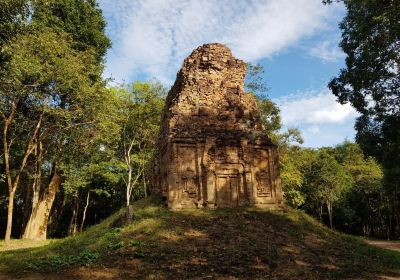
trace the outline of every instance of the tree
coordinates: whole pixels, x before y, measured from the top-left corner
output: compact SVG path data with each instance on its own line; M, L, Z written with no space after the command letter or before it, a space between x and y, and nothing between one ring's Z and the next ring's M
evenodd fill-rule
M25 22L29 14L28 4L26 0L3 0L0 7L0 48L6 43L18 34L20 33L24 26L24 22Z
M260 98L263 99L267 98L267 93L269 89L262 75L265 73L264 67L262 65L258 64L246 63L246 78L245 85L246 91L250 92L254 94Z
M97 149L93 154L89 153L81 154L78 160L70 158L69 163L65 164L61 167L62 172L65 179L62 185L65 195L71 200L73 205L71 218L69 224L68 233L71 235L75 235L78 231L82 233L87 216L87 212L89 208L91 200L94 195L101 196L110 197L111 195L110 191L99 184L94 183L100 178L116 185L119 182L120 178L115 171L114 161L108 161L108 156L103 149ZM81 201L80 199L83 195L84 203L81 213L81 219L79 223L79 206Z
M64 150L74 142L69 136L78 130L92 130L102 99L104 88L101 75L102 69L101 61L110 43L104 32L105 22L95 0L68 0L56 1L52 0L12 1L6 0L0 11L1 22L0 26L1 50L0 59L2 63L1 75L0 104L3 122L3 145L5 170L9 192L9 208L6 241L10 240L12 223L13 202L21 177L26 170L30 160L34 157L35 167L33 185L32 213L28 223L28 231L23 235L29 238L45 238L48 217L55 195L61 183L59 166ZM52 166L46 174L52 177L46 190L41 190L42 165ZM15 151L24 151L22 157Z
M259 111L261 115L261 119L265 129L270 137L278 133L282 126L281 122L280 111L277 105L268 98L267 94L268 88L266 83L262 75L265 72L263 66L256 64L246 63L246 75L245 88L248 93L254 95L256 99Z
M96 0L32 0L32 20L34 25L49 27L58 32L63 32L68 33L72 37L71 44L75 50L84 52L89 50L93 52L97 62L102 62L107 50L111 45L110 41L105 32L106 23L101 11L99 8Z
M391 208L383 187L383 173L381 167L374 158L365 155L358 144L346 141L334 147L327 147L316 149L304 148L294 145L288 145L281 157L281 173L282 187L284 191L285 203L293 207L305 210L323 221L326 213L328 217L328 224L335 223L335 228L354 234L384 238L388 238L388 231L390 224L387 214Z
M400 155L400 64L400 2L395 0L342 0L347 10L347 14L340 25L342 32L342 39L340 46L346 54L346 68L341 70L340 74L329 82L329 87L341 103L349 102L362 114L356 123L357 141L367 154L375 156L382 164L384 169L386 190L392 204L392 217L393 221L392 236L400 226L400 171L399 167ZM329 3L333 1L323 1Z
M340 199L347 187L351 185L351 178L346 174L344 169L335 159L335 158L326 151L322 149L318 154L317 158L306 172L305 177L305 184L307 195L309 200L314 202L314 203L319 210L320 219L322 219L322 209L323 205L326 205L328 213L330 227L333 228L333 205Z
M302 144L303 142L300 131L295 128L288 128L286 131L282 131L282 125L279 106L268 97L267 93L269 89L262 75L265 73L263 65L247 63L246 66L246 73L245 88L248 93L255 96L262 123L268 135L274 143L281 147L289 145L292 143L297 143Z
M306 193L304 189L306 170L310 167L311 163L315 160L318 154L316 150L304 148L294 145L287 145L284 149L280 149L281 171L281 176L282 188L284 192L284 198L286 204L296 208L306 203Z
M152 155L155 142L159 129L166 91L164 87L158 83L149 83L135 82L128 88L119 89L122 105L122 143L120 148L123 161L126 167L127 172L123 179L126 186L126 205L128 209L128 219L131 219L133 213L130 204L132 194L140 179L143 179L143 192L146 197L147 193L145 170Z
M368 236L382 236L386 235L387 224L383 215L387 208L387 203L384 195L383 182L383 176L382 169L373 157L365 157L359 145L346 141L332 149L332 154L336 159L344 168L346 172L352 179L352 184L345 195L341 207L344 214L342 218L342 229L349 230L354 233L361 234ZM352 213L348 218L344 213Z
M9 208L6 240L9 241L11 234L13 206L14 196L19 184L20 178L28 163L29 159L35 151L38 166L44 151L50 155L48 165L52 166L52 178L48 186L46 200L41 204L33 205L33 208L43 206L38 212L43 219L41 238L45 238L45 226L55 193L61 182L58 168L63 149L73 142L68 136L75 131L87 130L94 123L93 119L105 98L102 83L93 83L93 78L100 75L101 69L91 52L79 52L70 48L70 40L68 35L64 33L55 33L51 29L46 28L42 30L17 37L3 50L10 58L0 73L1 80L0 97L4 105L2 112L3 122L3 143L5 170L9 192ZM11 160L13 146L16 139L21 146L25 139L24 154L17 165L17 158ZM40 181L40 173L36 173L36 178ZM36 184L34 188L40 186Z

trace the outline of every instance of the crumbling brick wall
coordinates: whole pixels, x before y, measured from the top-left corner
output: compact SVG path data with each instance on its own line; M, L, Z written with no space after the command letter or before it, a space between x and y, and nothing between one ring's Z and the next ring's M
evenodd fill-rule
M240 205L251 205L273 207L282 204L282 193L279 176L279 160L276 146L272 144L263 128L255 98L244 91L244 83L246 68L245 62L233 57L231 52L226 46L219 44L206 44L194 50L190 56L186 58L174 84L168 94L159 137L153 162L151 183L153 191L160 192L166 197L169 207L174 209L181 208L206 207L210 208L221 207L232 207Z

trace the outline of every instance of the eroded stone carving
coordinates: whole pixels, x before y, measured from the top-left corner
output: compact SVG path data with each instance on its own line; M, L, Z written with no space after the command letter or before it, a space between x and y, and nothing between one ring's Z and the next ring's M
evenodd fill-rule
M273 145L263 129L255 99L252 95L245 93L243 87L246 69L245 62L234 58L228 48L220 44L206 44L194 50L190 56L186 58L173 86L168 94L158 143L153 161L152 191L161 192L167 199L169 207L174 209L196 207L232 207L242 205L251 205L271 207L282 204L282 194L279 176L279 162L277 148Z
M181 181L183 189L183 192L187 193L187 196L190 198L197 198L198 196L198 188L196 180L195 172L189 168L186 169L188 170L181 172Z
M272 182L271 184L269 173L264 171L263 171L256 173L257 189L257 196L262 197L271 197L272 195L272 189L271 191Z

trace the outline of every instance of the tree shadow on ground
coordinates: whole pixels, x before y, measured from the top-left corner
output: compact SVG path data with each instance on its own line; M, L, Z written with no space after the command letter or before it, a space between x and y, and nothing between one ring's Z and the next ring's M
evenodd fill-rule
M250 208L220 209L214 211L204 210L169 211L158 205L136 210L135 221L125 227L110 229L112 222L100 229L90 231L78 238L65 240L49 247L45 247L12 252L14 260L18 254L28 254L39 259L46 253L45 261L50 255L68 254L80 252L99 252L100 258L91 264L89 254L87 263L73 263L57 267L56 274L49 261L49 274L21 274L22 279L204 279L378 279L382 276L400 276L400 254L372 247L353 237L337 233L328 229L301 212L291 210L273 211ZM36 269L43 271L47 267L39 266L40 262L36 262ZM6 256L4 252L0 257L0 269L2 263L1 258ZM29 262L34 269L35 260Z

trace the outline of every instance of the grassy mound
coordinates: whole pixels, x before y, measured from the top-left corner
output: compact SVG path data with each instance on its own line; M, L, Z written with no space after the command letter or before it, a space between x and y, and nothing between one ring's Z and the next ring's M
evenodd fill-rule
M385 279L381 276L400 277L400 253L372 247L365 243L360 239L329 230L304 213L289 209L274 211L250 208L207 210L169 211L162 206L159 199L153 197L134 203L135 220L131 223L122 227L120 222L125 213L121 210L100 224L92 227L76 237L53 241L41 247L0 252L0 276L17 277L24 279L52 279L219 279Z

